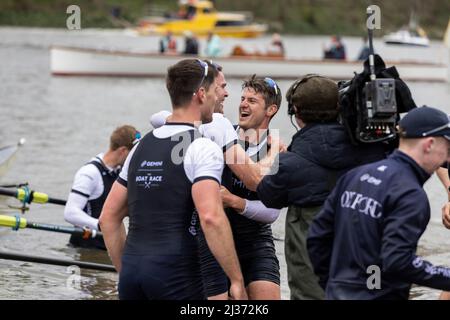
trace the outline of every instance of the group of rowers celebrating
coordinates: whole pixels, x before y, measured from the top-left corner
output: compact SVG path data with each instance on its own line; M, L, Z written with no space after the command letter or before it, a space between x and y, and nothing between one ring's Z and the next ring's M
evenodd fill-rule
M143 136L131 125L120 126L111 134L109 150L97 156L77 171L64 213L66 220L74 225L102 231L104 240L71 237L70 244L77 246L106 249L119 275L118 293L120 299L186 300L225 299L281 300L279 263L276 253L271 225L279 217L281 208L288 207L285 234L285 250L291 299L351 298L344 289L339 292L331 278L334 259L325 254L325 243L318 244L318 236L329 222L321 210L339 178L351 169L360 165L386 160L386 150L351 145L345 129L338 121L339 109L337 84L331 79L317 75L309 75L294 82L286 93L286 100L300 130L294 135L288 149L279 138L279 130L269 129L270 123L281 107L282 96L281 89L273 79L254 75L243 81L239 109L239 122L234 126L224 115L224 102L228 95L224 69L211 61L196 59L183 59L167 70L166 85L173 108L152 114L150 121L154 129ZM395 290L373 292L366 288L367 296L355 294L355 298L381 298ZM127 229L123 221L127 216L129 220ZM398 285L398 290L404 290L404 286ZM433 137L442 135L438 131Z

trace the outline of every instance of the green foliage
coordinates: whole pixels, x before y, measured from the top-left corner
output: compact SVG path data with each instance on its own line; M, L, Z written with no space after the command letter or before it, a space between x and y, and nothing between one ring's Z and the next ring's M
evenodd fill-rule
M432 37L442 38L449 19L450 1L446 0L398 0L394 1L370 0L259 0L215 0L216 6L219 10L240 11L251 11L257 21L267 23L275 31L296 34L331 34L362 35L365 31L365 10L368 5L375 4L380 6L382 14L382 34L387 33L408 24L411 12L415 12L419 23L428 33ZM82 15L82 27L114 27L110 18L112 7L121 7L121 17L126 20L135 23L139 18L150 14L152 10L159 9L160 12L175 10L177 6L177 0L25 0L0 0L0 25L40 26L45 27L65 27L66 13L67 6L75 3L80 6Z

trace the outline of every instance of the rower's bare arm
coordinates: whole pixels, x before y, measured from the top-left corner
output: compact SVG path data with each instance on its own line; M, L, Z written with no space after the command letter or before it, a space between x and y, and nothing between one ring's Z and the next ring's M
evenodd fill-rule
M125 227L122 220L128 215L127 198L127 190L124 186L117 182L115 182L104 204L102 212L99 221L100 226L108 252L113 264L119 273L121 269L121 259L126 238L126 234Z
M261 160L257 163L250 159L240 144L236 144L226 150L224 154L225 162L236 176L243 182L248 189L255 191L259 183L262 179L270 170L279 151L271 148L268 152L266 157Z
M448 197L449 202L450 200L450 193L449 189L450 185L450 181L448 173L448 169L442 167L435 171L438 177L445 189Z
M233 238L229 222L223 210L222 204L219 191L219 185L216 181L208 179L209 180L202 180L193 184L192 189L192 196L199 216L202 229L209 247L211 251L231 281L233 290L231 293L235 299L246 299L247 297L244 285L243 278L234 245Z

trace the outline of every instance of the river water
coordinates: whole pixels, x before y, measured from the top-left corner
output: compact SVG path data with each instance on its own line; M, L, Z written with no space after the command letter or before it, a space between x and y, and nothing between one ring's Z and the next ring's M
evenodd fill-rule
M84 47L144 51L157 51L157 37L140 38L130 36L120 31L86 30L81 31L17 28L0 28L0 145L16 142L20 137L25 137L27 141L10 166L6 174L0 178L0 184L28 182L33 190L42 191L56 198L66 198L70 190L73 177L78 168L99 152L107 150L109 135L115 127L124 124L131 124L144 133L150 130L148 119L151 114L162 109L170 109L170 102L162 79L144 79L52 77L49 72L49 45L71 45ZM0 299L117 299L117 277L114 273L81 270L80 278L74 277L70 269L63 267L14 261L0 260ZM68 235L35 230L21 230L17 232L0 227L0 250L56 258L109 263L106 253L89 250L74 249L67 246ZM440 208L446 199L446 194L436 177L432 177L426 185L432 208L432 217L428 228L420 242L420 254L437 264L450 264L450 232L441 225ZM385 59L398 60L402 59L441 62L448 61L448 54L440 43L433 43L430 48L410 48L386 47L377 39L375 46ZM417 105L427 104L438 107L450 114L450 87L448 83L409 83ZM329 40L324 37L285 37L288 57L320 58L323 45ZM62 206L33 204L25 216L29 220L43 223L64 224ZM283 299L289 299L283 248L285 210L273 226L275 236L282 240L276 241L277 252L281 265ZM230 96L225 103L225 113L234 122L237 118L237 109L240 99L240 80L229 79ZM284 141L289 142L294 131L286 115L286 104L283 103L281 112L272 120L272 128L280 129ZM434 299L439 295L438 291L416 286L411 293L414 299ZM18 210L7 207L20 205L15 199L0 197L0 214L16 214ZM344 38L350 59L356 57L361 43L358 38ZM270 40L269 36L248 41L245 46L254 50L263 48ZM222 40L225 55L239 40ZM279 80L280 88L284 93L292 82Z

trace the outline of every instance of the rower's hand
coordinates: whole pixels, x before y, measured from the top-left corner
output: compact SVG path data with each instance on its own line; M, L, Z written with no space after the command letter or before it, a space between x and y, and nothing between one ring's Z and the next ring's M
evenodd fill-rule
M223 205L225 208L232 207L233 200L234 196L226 187L222 186L220 188L220 193Z
M83 227L83 233L82 238L85 240L87 240L91 238L95 238L97 235L98 231L96 230L91 229L86 227Z
M445 227L449 229L450 229L450 202L444 205L442 209L442 221Z
M172 115L171 111L163 110L161 111L156 113L150 116L150 124L156 129L162 126L171 119Z
M230 286L229 295L230 295L229 298L231 300L248 300L248 298L246 290L244 285L243 282L232 282Z

